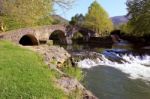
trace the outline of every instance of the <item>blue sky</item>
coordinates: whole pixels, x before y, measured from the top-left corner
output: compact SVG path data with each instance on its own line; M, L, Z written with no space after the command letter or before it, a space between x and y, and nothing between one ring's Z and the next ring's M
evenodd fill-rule
M90 5L94 0L75 0L77 1L73 4L72 8L71 8L68 10L63 10L57 7L55 7L56 11L56 15L57 14L69 20L71 19L71 17L78 13L82 13L84 15L88 12L88 8ZM102 7L107 11L110 17L114 16L125 15L127 13L126 6L126 0L97 0Z

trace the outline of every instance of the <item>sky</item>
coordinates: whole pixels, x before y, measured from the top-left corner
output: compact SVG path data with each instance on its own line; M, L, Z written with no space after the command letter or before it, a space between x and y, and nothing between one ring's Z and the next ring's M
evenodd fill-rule
M68 20L70 20L72 16L73 16L78 13L80 14L81 12L84 16L88 11L88 8L94 0L76 0L76 1L70 9L66 10L59 8L61 7L55 6L55 11L56 9L55 13L63 17ZM124 15L128 14L127 13L126 6L125 2L126 4L126 0L97 0L97 2L106 10L110 17Z

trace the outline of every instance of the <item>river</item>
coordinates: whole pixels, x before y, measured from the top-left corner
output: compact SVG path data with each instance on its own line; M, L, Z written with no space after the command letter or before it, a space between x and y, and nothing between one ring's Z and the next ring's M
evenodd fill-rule
M93 48L88 46L84 46L80 47L79 48L78 52L83 51L92 51L97 54L97 57L93 59L91 56L86 57L77 62L78 66L83 69L85 76L83 84L84 84L86 88L93 92L98 98L103 99L150 99L150 55L148 47L136 49L136 50L132 48L129 44L123 43L121 44L114 45L110 48L106 48L102 47Z

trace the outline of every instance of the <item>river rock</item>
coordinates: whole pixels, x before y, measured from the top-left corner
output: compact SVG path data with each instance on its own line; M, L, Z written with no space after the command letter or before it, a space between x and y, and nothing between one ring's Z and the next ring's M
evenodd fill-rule
M66 92L67 94L68 92L68 94L77 90L80 90L81 91L81 95L82 99L99 99L97 97L93 95L90 91L86 90L83 85L81 85L79 81L73 78L69 77L61 77L60 79L56 81L58 85L59 87L60 85L60 88Z
M42 55L44 59L44 62L45 60L46 64L50 64L50 62L56 60L57 62L64 63L64 61L68 59L68 58L72 56L62 47L56 46L41 45L39 46L25 46L28 48Z

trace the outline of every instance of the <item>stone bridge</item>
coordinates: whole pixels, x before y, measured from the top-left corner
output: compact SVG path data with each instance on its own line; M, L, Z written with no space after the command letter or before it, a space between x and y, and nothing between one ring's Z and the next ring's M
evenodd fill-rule
M0 34L0 39L8 40L19 44L26 45L37 45L41 43L46 42L50 39L54 32L59 34L59 37L60 43L65 44L71 44L72 42L72 40L71 39L74 34L74 33L79 32L83 32L83 35L87 34L88 36L89 31L84 29L82 29L78 27L69 26L65 25L52 25L50 26L45 26L30 28L24 28L10 31L6 32ZM91 34L95 34L93 33L90 31Z

